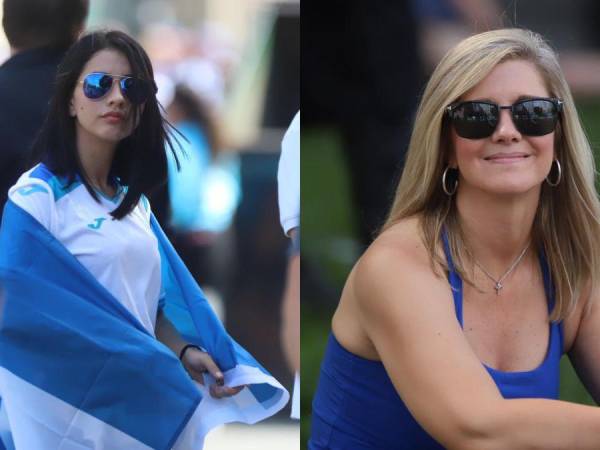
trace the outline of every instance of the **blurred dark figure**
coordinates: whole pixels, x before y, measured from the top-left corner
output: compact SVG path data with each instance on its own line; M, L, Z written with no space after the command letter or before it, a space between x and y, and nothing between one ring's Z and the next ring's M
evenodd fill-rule
M504 10L506 17L505 22L511 26L527 28L542 34L559 53L560 61L567 81L575 97L580 101L596 103L600 95L600 32L598 25L600 18L600 3L594 0L572 0L568 2L557 0L547 0L543 2L545 8L536 7L535 2L513 2L509 0L496 0ZM595 132L597 120L593 119L589 123L592 143L594 146L597 139ZM584 111L583 116L585 122L587 117ZM598 106L594 104L593 109L597 110Z
M390 2L360 2L303 0L302 5L302 24L308 24L301 31L302 51L301 82L302 96L303 128L319 125L335 125L341 131L343 146L349 164L354 201L358 212L360 236L365 248L383 222L393 197L393 191L401 172L414 110L422 83L422 72L417 39L417 25L411 1L401 0Z
M0 217L7 198L7 192L24 170L31 144L41 126L46 113L56 69L66 50L83 30L89 7L89 0L3 0L3 27L11 48L11 56L0 68Z
M178 253L199 284L204 287L208 285L219 289L223 287L223 277L230 264L228 260L225 267L218 263L221 259L215 256L215 245L221 242L225 233L229 230L237 202L238 182L230 172L235 173L237 159L232 155L226 155L219 151L223 148L217 117L208 103L183 84L176 84L172 101L167 106L167 117L186 138L180 140L181 148L177 148L180 165L179 170L174 159L169 154L169 167L168 190L169 210L168 231L170 239ZM220 205L217 211L211 205L216 202ZM223 192L231 194L223 196Z

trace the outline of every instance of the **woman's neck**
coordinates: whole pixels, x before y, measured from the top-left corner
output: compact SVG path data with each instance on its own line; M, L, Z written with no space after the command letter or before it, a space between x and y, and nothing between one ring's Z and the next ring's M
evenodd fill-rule
M95 140L95 141L90 140L78 135L77 140L77 145L79 157L87 180L91 183L92 187L110 195L114 193L115 188L110 182L109 175L116 149L116 144L105 142Z
M466 189L459 189L457 193L457 205L459 221L469 253L479 262L485 265L488 269L497 273L502 273L518 256L531 241L531 233L539 201L540 189L534 189L524 194L508 196L491 195L485 192Z

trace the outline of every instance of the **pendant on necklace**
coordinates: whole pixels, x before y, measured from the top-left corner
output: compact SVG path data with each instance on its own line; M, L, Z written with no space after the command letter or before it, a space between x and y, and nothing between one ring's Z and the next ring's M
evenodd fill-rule
M496 289L496 295L499 295L499 291L503 288L503 286L500 282L496 282L495 286L494 287L495 291Z

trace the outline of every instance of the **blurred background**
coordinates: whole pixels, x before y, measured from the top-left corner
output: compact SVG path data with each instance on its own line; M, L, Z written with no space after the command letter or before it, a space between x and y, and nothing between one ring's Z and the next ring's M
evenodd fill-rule
M316 388L320 364L330 327L330 321L350 269L369 243L384 219L400 176L415 109L428 76L446 51L468 35L500 27L528 28L541 33L558 52L563 69L576 99L577 108L596 155L600 152L600 31L600 4L593 0L547 0L540 2L509 0L398 0L394 2L357 2L302 0L302 57L301 78L302 100L302 266L301 281L302 303L302 401L301 446L305 449L310 425L312 396ZM574 373L567 358L563 358L561 369L561 399L593 405Z
M152 209L178 251L204 290L232 337L240 343L292 393L293 375L285 363L280 340L280 306L284 285L289 243L280 226L277 202L277 167L283 134L299 108L300 20L299 0L127 0L91 0L86 29L115 28L129 33L143 45L152 61L159 90L157 95L169 120L185 135L189 142L181 141L185 155L180 155L182 170L178 172L170 160L168 184L151 198ZM255 426L229 425L210 433L206 442L206 449L299 449L299 423L290 419L289 405L276 416ZM0 63L11 57L7 38L0 32Z

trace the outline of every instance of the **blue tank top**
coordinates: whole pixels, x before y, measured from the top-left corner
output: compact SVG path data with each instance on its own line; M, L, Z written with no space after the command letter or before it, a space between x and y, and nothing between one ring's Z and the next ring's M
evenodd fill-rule
M381 362L368 360L349 352L340 345L334 335L330 334L321 369L318 387L313 401L311 435L308 445L309 450L444 450L416 421L396 391ZM517 372L504 372L485 366L504 398L538 398L557 399L559 392L559 364L563 351L562 323L551 323L546 357L539 367L531 371ZM462 328L462 302L463 288L462 281L455 271L445 234L443 235L444 247L449 268L448 280L452 288L457 318ZM551 284L548 267L544 257L540 255L540 263L543 275L544 285L550 312L554 303L553 288Z

